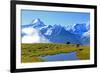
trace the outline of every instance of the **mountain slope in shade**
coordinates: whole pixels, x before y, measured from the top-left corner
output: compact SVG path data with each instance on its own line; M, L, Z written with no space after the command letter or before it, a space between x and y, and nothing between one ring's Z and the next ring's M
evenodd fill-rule
M45 42L60 43L65 43L69 42L73 44L81 44L85 45L90 43L86 40L89 40L90 37L84 36L87 31L89 31L89 25L85 24L74 24L74 25L67 28L60 25L55 25L57 24L53 25L46 25L39 19L34 19L31 23L31 24L26 25L22 25L22 30L27 28L27 29L30 28L31 28L32 32L32 35L31 37L27 32L27 35L25 30L24 32L22 31L22 39L28 37L27 39L29 39L30 41L29 36L31 38L31 41L36 38L37 40L38 41L39 40L39 42L38 42L37 43L42 43L43 42L44 43ZM35 40L35 42L31 42L32 43L36 43L36 42ZM37 31L35 32L32 31ZM30 43L30 42L27 42L29 43Z
M72 34L76 34L78 37L79 35L79 37L81 44L86 45L90 45L90 23L88 22L89 23L79 24L75 24L66 28L66 30L72 33Z
M70 32L66 31L64 27L62 27L59 25L56 25L52 26L52 28L48 29L46 33L47 33L49 29L49 33L47 34L44 33L44 34L51 42L58 43L65 43L69 42L73 44L77 44L81 42L79 41L77 35L71 34Z

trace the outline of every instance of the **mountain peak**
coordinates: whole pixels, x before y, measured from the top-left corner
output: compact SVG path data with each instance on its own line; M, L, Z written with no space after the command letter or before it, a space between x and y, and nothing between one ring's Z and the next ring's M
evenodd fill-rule
M31 25L35 28L45 27L44 26L46 25L38 18L34 19L33 18Z
M39 18L35 18L37 19L33 19L31 24L34 24L38 22L41 22Z

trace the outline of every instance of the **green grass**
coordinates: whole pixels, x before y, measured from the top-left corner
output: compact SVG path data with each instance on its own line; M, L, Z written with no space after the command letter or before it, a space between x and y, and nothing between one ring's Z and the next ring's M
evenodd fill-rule
M45 61L40 58L39 57L39 56L43 56L52 55L63 53L76 52L77 52L77 57L82 60L85 60L90 58L90 47L88 46L81 46L77 47L76 45L72 44L61 44L47 43L38 43L34 44L22 44L21 47L21 60L23 63L28 62L41 62Z
M26 56L22 55L21 59L23 60L20 60L24 63L31 62L42 62L45 61L37 57L31 56L33 57L29 56Z

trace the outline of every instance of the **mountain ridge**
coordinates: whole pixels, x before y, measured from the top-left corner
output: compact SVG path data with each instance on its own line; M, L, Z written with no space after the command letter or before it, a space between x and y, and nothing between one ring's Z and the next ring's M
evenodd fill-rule
M37 31L41 32L42 36L43 36L50 41L48 43L52 42L53 43L65 43L69 42L73 44L80 44L84 45L86 43L85 41L83 44L82 39L83 34L87 32L88 30L89 32L89 26L90 28L89 23L87 27L87 24L83 23L84 24L74 24L71 28L70 26L70 30L68 26L68 30L66 27L60 25L54 24L56 25L47 25L43 23L45 22L43 22L38 18L39 19L34 19L31 24L26 25L22 25L22 31L24 28L28 28L32 27L34 29L39 30ZM24 34L26 33L25 32L21 33L23 34L22 39L24 36L28 36ZM90 39L90 38L91 37L87 38ZM41 37L40 35L39 37Z

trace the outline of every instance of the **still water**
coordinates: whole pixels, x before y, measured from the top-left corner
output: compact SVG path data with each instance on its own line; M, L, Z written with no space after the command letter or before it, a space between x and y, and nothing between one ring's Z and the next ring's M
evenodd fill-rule
M50 55L42 57L41 58L46 61L58 61L71 60L78 60L77 55L76 57L76 52L69 52L71 53L66 53L53 55Z

